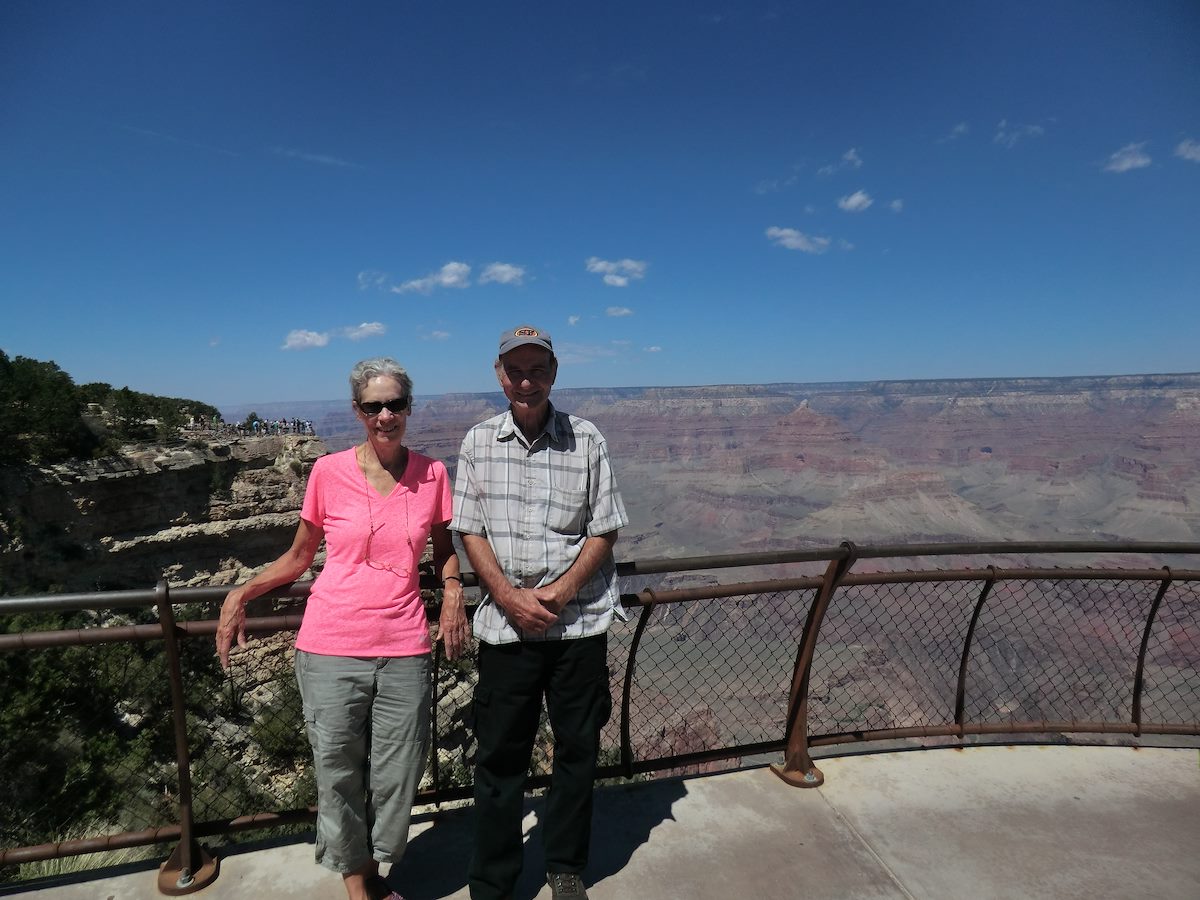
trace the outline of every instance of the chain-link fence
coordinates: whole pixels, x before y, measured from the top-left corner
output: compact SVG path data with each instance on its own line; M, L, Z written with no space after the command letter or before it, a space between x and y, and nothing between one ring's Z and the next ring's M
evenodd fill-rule
M970 583L923 583L844 586L836 593L824 621L810 680L809 728L812 733L835 734L851 731L930 726L953 719L956 673L978 585Z
M807 599L802 592L775 592L698 601L664 604L653 607L641 637L630 693L630 740L633 757L643 763L660 762L664 768L677 771L671 760L720 748L738 748L779 741L784 734L790 682L807 609ZM736 750L726 764L710 761L690 767L687 771L710 771L721 765L738 765Z
M780 751L797 723L793 683L807 684L807 715L801 736L859 740L912 729L951 735L956 724L992 730L1113 731L1200 735L1200 573L1182 573L1167 581L1138 571L1081 576L901 573L845 582L829 592L827 610L813 623L821 579L720 585L683 594L645 592L646 580L623 581L634 615L610 632L610 678L615 713L601 735L601 774L698 771L739 765L745 757ZM6 699L0 706L0 861L4 880L25 879L17 863L120 845L146 845L157 856L178 836L180 781L163 633L148 604L122 611L6 615L0 600L0 665ZM316 792L293 665L294 629L303 601L283 599L264 612L274 616L224 674L213 656L213 606L189 599L176 608L186 739L196 834L210 836L255 828L305 825ZM468 720L476 670L473 650L454 662L435 654L433 751L418 804L469 798L474 745ZM553 740L543 727L530 770L535 779L550 772ZM805 680L796 673L801 647L812 633L813 651Z
M161 688L167 680L162 653L149 642L33 649L7 660L0 743L0 820L5 846L140 830L168 825L178 821L177 784L170 698Z
M1143 722L1180 723L1200 721L1200 583L1193 581L1174 582L1164 596L1146 643L1145 670L1141 698L1141 714Z
M962 721L991 726L1028 726L1040 723L1131 723L1141 641L1160 582L1114 578L999 580L980 604L983 581L928 581L842 586L824 621L810 685L809 731L813 734L940 727L955 722L959 672L975 605L980 603L962 681ZM1176 582L1168 589L1148 635L1141 709L1144 722L1185 726L1200 721L1198 588L1194 583Z

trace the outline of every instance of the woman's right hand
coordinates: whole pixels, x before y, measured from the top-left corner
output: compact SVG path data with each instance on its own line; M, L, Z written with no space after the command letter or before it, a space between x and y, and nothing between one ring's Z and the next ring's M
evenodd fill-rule
M216 637L216 648L222 669L228 672L229 666L229 655L235 639L239 647L246 647L244 586L239 586L230 591L223 602Z
M222 606L216 637L216 649L222 668L228 670L230 652L234 642L240 647L246 647L245 622L245 607L248 602L282 585L293 582L310 567L323 537L323 529L301 518L290 548L263 571L245 583L232 589L226 596Z

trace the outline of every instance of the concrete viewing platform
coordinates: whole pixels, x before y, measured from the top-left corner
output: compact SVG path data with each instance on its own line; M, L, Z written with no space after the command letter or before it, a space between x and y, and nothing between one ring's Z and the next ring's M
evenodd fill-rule
M821 789L792 789L765 768L598 788L592 858L585 877L592 900L727 900L731 898L1127 898L1200 899L1200 751L1194 749L1024 745L881 753L818 759L826 780ZM241 900L286 897L339 900L345 896L339 877L313 864L311 836L286 845L224 848L217 880L191 897ZM442 810L414 824L408 853L387 880L409 900L468 897L464 875L471 842L472 809ZM158 897L156 867L146 866L22 888L0 888L0 894L50 900L147 900ZM536 798L526 818L526 864L515 900L550 900L543 878Z

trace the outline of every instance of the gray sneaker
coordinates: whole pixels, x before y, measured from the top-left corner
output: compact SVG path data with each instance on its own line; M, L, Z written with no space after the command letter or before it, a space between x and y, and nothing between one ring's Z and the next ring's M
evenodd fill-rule
M580 876L572 873L547 873L547 881L551 888L553 900L587 900L588 896Z

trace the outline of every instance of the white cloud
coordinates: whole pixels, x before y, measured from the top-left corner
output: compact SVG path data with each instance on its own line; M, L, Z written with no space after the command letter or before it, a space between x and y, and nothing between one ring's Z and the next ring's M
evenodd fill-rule
M391 288L393 292L399 293L416 292L427 294L431 293L435 288L456 288L461 289L469 287L471 267L463 262L449 262L438 271L423 278L412 280Z
M358 273L357 280L359 290L365 290L369 288L381 288L386 284L388 277L386 273L374 270L363 270Z
M649 264L644 261L636 260L627 258L615 261L608 261L595 257L590 257L586 262L586 268L588 272L602 275L604 283L613 287L626 287L631 280L641 280L644 276Z
M645 82L648 75L648 70L644 64L622 61L611 65L606 76L609 82L618 86L627 86Z
M829 164L822 166L817 170L817 174L822 177L827 177L831 176L840 170L848 168L857 169L862 167L863 162L856 148L852 147L843 154L837 163Z
M1007 120L1001 120L997 126L997 131L993 138L993 142L1010 149L1015 147L1023 138L1041 136L1045 131L1044 127L1039 125L1016 125L1010 126Z
M1174 151L1174 155L1183 159L1195 162L1200 162L1200 142L1189 139L1185 139L1178 144Z
M568 325L573 326L577 325L581 318L579 315L572 315L567 318Z
M346 326L322 332L300 329L296 329L289 332L281 349L286 350L301 350L324 347L334 338L357 341L386 334L387 326L380 322L364 322L355 326Z
M556 346L556 354L561 362L569 365L586 364L595 362L604 359L612 359L618 357L622 351L610 345L589 345L564 342Z
M321 333L300 329L289 332L281 349L286 350L301 350L327 346L331 336L327 333Z
M643 352L653 353L657 353L662 351L662 347L655 345L653 346L645 347Z
M340 335L348 339L356 341L371 337L384 335L387 329L383 323L377 322L364 322L357 326L352 326L341 329Z
M839 249L849 252L855 248L855 245L849 241L844 239L838 239L838 245Z
M505 263L496 262L488 265L484 270L479 279L479 284L496 283L508 285L522 285L526 271L523 267Z
M889 207L893 212L898 213L902 212L904 205L904 201L898 198L893 200L889 203Z
M782 228L774 226L767 228L765 234L773 243L786 248L812 254L821 254L827 251L831 242L829 237L810 236L791 228Z
M860 212L865 210L871 206L874 201L865 191L859 190L852 194L839 199L838 206L843 210L849 212Z
M814 214L818 211L817 207L813 204L805 204L804 211L808 215Z
M969 133L969 126L967 122L963 121L958 123L944 136L938 140L938 143L944 143L956 140L964 136Z
M769 178L760 180L753 188L754 193L761 195L777 192L794 187L799 181L799 174L803 167L802 163L793 163L787 176L783 178Z
M1152 161L1149 155L1144 152L1145 142L1128 144L1112 154L1104 168L1107 172L1121 173L1150 166Z
M449 332L438 330L434 330L423 339L428 340L442 341L447 340L452 336Z
M278 147L272 149L278 155L311 163L344 168L363 168L358 164L328 155L311 153L294 149Z
M613 306L606 309L606 315L610 317L624 317L634 315L633 310L627 307Z
M215 152L230 157L240 157L242 154L219 147L205 144L185 139L169 134L129 125L114 123L117 127L132 133L158 140L166 141L207 151Z

